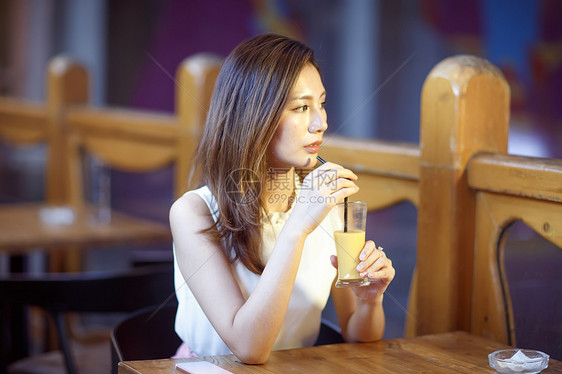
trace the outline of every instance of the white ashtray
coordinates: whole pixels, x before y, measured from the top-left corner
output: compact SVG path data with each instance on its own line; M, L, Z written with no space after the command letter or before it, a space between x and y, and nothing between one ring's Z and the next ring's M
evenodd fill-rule
M40 220L47 225L58 226L69 225L73 223L75 219L75 215L74 211L71 207L67 206L47 206L40 208L39 214L40 216Z
M549 355L539 351L523 349L508 349L496 351L488 355L490 366L498 372L504 374L531 374L538 373L548 367Z

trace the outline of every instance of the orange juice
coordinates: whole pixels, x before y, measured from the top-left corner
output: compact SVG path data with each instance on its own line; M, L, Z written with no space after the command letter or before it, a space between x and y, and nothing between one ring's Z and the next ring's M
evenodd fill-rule
M359 256L365 243L365 230L352 229L345 232L342 230L338 230L334 232L334 236L336 244L336 248L338 263L338 281L335 286L348 286L368 284L368 279L361 278L356 268L359 263Z

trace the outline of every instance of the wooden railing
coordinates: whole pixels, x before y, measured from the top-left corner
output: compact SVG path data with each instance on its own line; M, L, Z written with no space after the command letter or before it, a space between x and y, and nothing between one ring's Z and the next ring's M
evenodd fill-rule
M49 143L50 129L49 113L45 104L3 97L0 97L0 139L11 144L20 146L33 145L43 143ZM47 187L46 196L47 200L52 200L56 199L54 190L56 182L51 175L46 183ZM3 179L0 183L7 183Z
M96 156L103 161L105 165L118 170L133 172L146 172L159 169L169 164L174 164L174 191L176 198L187 189L186 183L191 163L191 158L202 130L214 83L222 62L213 56L197 55L185 60L178 69L176 83L176 111L175 115L142 111L137 111L114 108L95 108L86 104L89 89L88 76L85 68L66 58L59 57L52 62L48 71L49 77L49 94L52 110L62 114L58 128L64 129L66 140L64 145L66 157L58 165L65 181L65 202L75 206L82 204L84 200L82 183L81 152L87 152ZM73 99L77 94L81 100Z
M420 145L326 136L321 156L352 169L359 175L360 190L356 198L367 201L370 210L377 210L408 200L418 208L417 264L410 293L407 336L458 330L470 331L503 342L514 343L512 311L502 263L501 235L507 224L515 219L522 219L539 233L560 247L562 240L562 160L540 159L507 155L510 89L499 70L484 60L469 56L457 56L443 61L430 72L422 88ZM175 162L175 196L184 192L194 149L198 141L219 63L213 59L199 57L187 60L178 70L176 89L176 115L167 115L110 108L93 108L87 104L88 88L86 69L65 59L52 61L49 71L48 113L18 101L0 100L0 136L45 139L44 121L55 123L47 137L54 155L50 155L49 180L60 174L64 185L49 184L50 189L59 193L59 200L76 204L83 200L78 160L79 151L85 149L96 154L111 167L133 171L144 171Z
M469 56L458 56L443 61L430 72L423 86L421 101L421 128L420 145L328 138L322 153L330 160L348 166L359 174L360 199L368 201L370 210L377 210L404 200L410 201L418 208L417 263L410 292L409 308L406 331L409 336L456 330L465 330L506 343L515 344L513 313L503 263L502 234L509 223L520 219L558 246L562 246L562 160L544 159L507 155L510 90L501 73L491 64L481 59Z

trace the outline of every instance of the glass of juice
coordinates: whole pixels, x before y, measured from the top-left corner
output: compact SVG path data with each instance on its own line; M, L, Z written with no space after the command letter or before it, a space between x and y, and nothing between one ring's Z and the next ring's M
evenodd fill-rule
M336 287L356 287L370 285L369 278L362 278L356 268L360 261L359 256L365 244L365 234L367 210L367 203L362 201L352 201L354 202L337 203L335 208L338 219L334 231L334 238L336 245L336 251L338 262L338 279L336 283Z

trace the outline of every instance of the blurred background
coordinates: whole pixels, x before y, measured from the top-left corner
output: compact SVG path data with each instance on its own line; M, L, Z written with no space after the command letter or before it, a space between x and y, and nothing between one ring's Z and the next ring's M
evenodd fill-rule
M562 1L556 0L391 0L69 0L0 0L0 95L40 101L45 100L45 69L52 56L64 53L86 64L93 78L91 96L96 106L115 106L172 113L174 109L174 75L181 61L194 53L205 52L224 57L241 41L258 33L277 32L302 40L315 49L327 91L329 132L352 137L418 143L420 92L425 78L433 67L444 58L458 54L471 54L485 58L501 69L511 88L511 117L508 153L531 156L562 158ZM517 223L508 230L505 261L516 321L518 346L543 350L562 359L562 302L551 295L562 295L561 252L522 223ZM409 286L415 261L416 233L416 209L405 203L370 216L368 235L386 248L398 272L385 300L388 319L387 338L403 336ZM110 170L112 208L164 222L173 199L172 167L154 173L139 175ZM36 201L44 199L45 150L40 146L22 149L3 143L0 147L0 202ZM92 256L90 266L104 266L108 258ZM537 260L539 273L530 273L525 264Z

